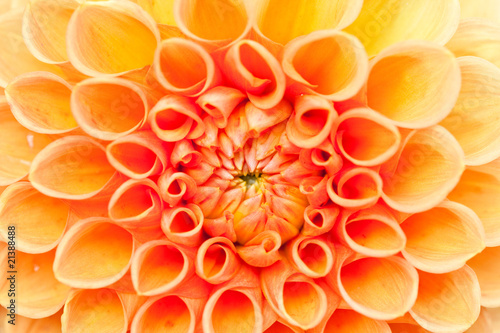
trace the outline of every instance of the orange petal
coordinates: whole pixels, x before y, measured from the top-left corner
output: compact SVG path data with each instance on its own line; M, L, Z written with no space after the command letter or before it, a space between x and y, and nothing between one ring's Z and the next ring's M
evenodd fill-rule
M211 237L225 237L232 241L232 242L236 242L237 238L234 228L233 219L234 217L232 213L228 211L225 211L223 216L213 219L205 219L203 226L204 231Z
M305 275L314 278L318 278L323 277L329 273L333 267L334 261L334 255L331 245L325 238L317 237L311 238L300 235L286 243L285 253L292 266Z
M486 309L482 307L479 317L474 324L474 325L469 328L466 332L467 333L475 333L490 332L494 332L494 328L490 312Z
M360 166L373 166L381 164L385 162L397 152L401 141L401 136L396 126L379 114L367 108L356 108L348 111L342 114L335 122L331 131L332 135L332 142L336 143L343 156L351 162ZM377 140L372 140L372 138L377 138Z
M10 105L13 114L19 122L25 127L37 133L54 134L69 132L78 126L71 112L70 105L71 86L66 81L54 74L47 72L33 72L17 76L6 88L5 94Z
M386 322L372 319L362 315L354 311L350 310L337 309L328 320L322 333L363 333L367 332L374 333L390 333L391 330Z
M250 102L245 105L245 112L246 118L248 125L248 135L255 138L259 137L261 133L275 125L276 125L285 120L289 117L292 112L292 106L286 100L282 100L275 107L267 109L263 109L258 107Z
M99 143L87 137L81 136L69 136L57 140L50 144L37 155L33 161L29 175L29 179L34 187L41 192L47 195L60 198L71 199L84 199L89 198L95 195L105 188L116 174L114 169L108 162L106 157L105 148Z
M194 148L191 140L182 139L184 140L177 141L174 146L172 150L172 154L171 155L170 160L174 168L178 168L179 164L187 168L192 168L198 166L202 161L202 157L201 153Z
M56 313L62 308L70 290L70 287L58 281L54 275L52 268L52 263L54 259L54 250L40 254L29 254L18 251L15 254L15 266L17 273L14 274L14 280L11 280L12 275L5 269L1 276L0 291L0 303L3 307L7 307L11 302L12 297L8 296L14 288L16 313L22 316L33 318L40 318L47 317ZM7 268L8 249L6 246L2 252L2 267ZM9 257L14 255L9 251ZM12 263L11 259L8 264Z
M144 89L128 80L120 78L91 78L78 83L74 88L71 95L71 107L74 116L79 125L85 132L94 137L103 140L114 140L118 138L131 133L139 129L146 123L148 110L153 105L153 99Z
M488 247L467 262L467 265L473 269L478 279L481 291L481 305L488 307L500 307L500 284L497 278L499 270L498 261L500 258L500 247Z
M180 201L192 198L195 194L197 189L196 181L188 175L182 172L177 172L174 168L170 168L162 174L158 180L159 189L162 199L166 202L172 207L176 206Z
M151 15L154 19L159 25L159 29L162 26L167 26L172 29L176 27L173 8L174 0L134 0L134 2L138 4Z
M337 283L342 297L355 311L373 319L382 320L387 320L399 317L406 313L413 305L417 297L418 281L418 275L416 270L402 258L398 257L389 257L385 258L365 258L354 261L342 267L337 274Z
M236 256L236 249L233 243L228 238L222 237L214 237L205 241L198 249L195 264L197 275L206 281L212 284L219 284L227 281L233 278L238 271L241 265L240 259Z
M191 246L199 246L203 241L203 228L204 216L202 210L198 205L190 203L185 206L164 209L161 220L161 226L163 231L169 240L182 245Z
M390 323L389 326L392 333L429 333L429 331L423 328L417 324L401 323Z
M256 236L247 242L246 242L244 246L238 246L237 251L240 258L250 265L256 267L266 267L271 265L282 258L279 250L282 244L280 234L271 230L264 230L256 235Z
M427 210L435 206L445 198L457 184L464 169L464 157L463 152L458 143L449 132L439 126L436 126L410 132L402 143L401 151L381 166L380 173L384 182L382 197L390 207L402 212L413 213Z
M320 30L306 36L295 39L286 45L284 50L282 64L284 72L290 80L288 90L294 94L304 93L309 94L317 94L330 100L337 101L345 100L354 96L361 88L366 80L368 72L368 58L362 45L357 38L341 31L331 30Z
M328 176L322 177L318 176L316 177L308 177L301 180L299 187L300 192L306 196L308 201L311 206L306 207L306 212L308 208L310 212L314 207L321 207L325 205L329 200L328 194L326 188L328 180ZM305 216L306 220L308 218Z
M484 249L484 230L478 217L470 208L451 201L445 201L430 210L412 215L400 225L407 237L407 243L402 253L413 266L424 271L434 273L443 273L453 271L463 266L465 262L480 252Z
M154 53L160 42L160 35L155 21L140 6L128 1L124 2L115 0L106 1L86 2L81 4L72 16L68 24L66 36L68 57L75 68L82 73L91 76L119 75L142 68L153 63Z
M4 239L8 239L8 227L16 225L16 248L21 251L29 253L42 253L50 250L57 246L63 234L67 227L69 220L73 218L70 212L70 208L61 200L45 196L33 188L29 182L19 182L9 186L0 196L0 234Z
M55 314L48 317L38 319L34 319L17 315L16 314L15 325L7 324L4 325L4 333L17 333L21 332L26 333L36 333L40 332L47 333L61 333L61 319L62 311L60 311ZM6 321L10 320L11 318L7 316Z
M329 232L333 227L336 221L339 214L339 208L333 205L329 205L324 207L316 208L309 206L305 208L304 215L304 225L301 232L304 236L308 236L312 237L320 235Z
M106 154L109 162L116 170L133 179L141 179L158 174L163 173L168 165L169 161L168 154L170 147L159 139L152 131L139 131L117 139L110 143L106 148Z
M215 125L219 128L225 128L227 125L227 121L231 113L239 103L243 101L245 97L243 93L236 89L222 86L218 86L209 90L200 96L195 102L206 112L213 117Z
M407 128L423 128L436 124L449 114L456 102L460 89L460 72L458 63L452 53L444 48L433 43L422 41L407 41L390 46L371 61L369 74L366 89L366 102L367 106L387 117L397 126Z
M480 311L480 299L481 293L477 278L472 269L468 266L464 266L458 270L448 273L437 275L419 271L419 291L417 300L410 312L413 318L424 328L434 332L462 332L470 327L478 318Z
M124 276L130 266L135 245L135 241L130 233L120 226L105 218L88 218L77 223L64 235L57 249L56 255L53 266L54 273L59 281L76 288L99 288L107 286L117 281ZM104 258L103 253L107 254Z

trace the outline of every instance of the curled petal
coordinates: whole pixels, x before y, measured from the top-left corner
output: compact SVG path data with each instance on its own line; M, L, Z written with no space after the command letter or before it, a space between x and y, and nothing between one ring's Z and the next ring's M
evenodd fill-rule
M329 273L333 266L334 262L334 254L331 245L323 238L319 237L311 238L300 235L286 244L285 252L290 263L301 273L312 278L318 278L323 277Z
M413 306L417 297L418 285L418 273L412 266L403 259L399 257L389 257L385 258L364 258L356 260L342 267L337 274L337 283L342 297L355 311L373 319L380 320L387 320L394 319L403 315Z
M195 195L197 188L196 183L193 178L186 174L182 172L176 172L175 168L170 168L162 174L158 180L158 185L160 194L163 200L167 203L172 207L176 206L182 199L186 200L191 198Z
M138 294L149 296L171 292L182 285L188 279L194 274L194 267L193 262L195 254L195 249L185 248L172 242L161 240L147 242L142 245L135 251L131 265L131 277L134 288Z
M478 279L481 291L481 305L488 307L496 307L500 306L500 284L497 278L499 270L498 260L500 260L500 247L487 247L482 252L475 256L467 262L467 265L473 269Z
M29 176L29 179L34 187L41 192L50 196L59 198L80 200L92 197L101 191L109 184L116 174L115 170L108 162L106 157L105 148L99 143L87 137L81 136L67 136L53 142L43 149L35 158L32 163Z
M206 281L212 284L219 284L227 281L233 278L239 270L241 263L236 254L236 249L233 243L228 238L222 237L214 237L205 241L198 249L195 264L197 275Z
M470 18L468 17L480 18L482 22L492 21L500 24L500 3L494 0L481 0L480 2L476 2L471 0L459 0L460 3L461 15L462 18Z
M371 169L359 167L349 170L337 177L330 177L327 184L327 191L330 198L333 202L343 207L354 208L365 208L374 205L378 200L382 193L382 180L377 172Z
M455 137L465 152L465 161L467 165L481 165L492 161L500 156L500 139L497 134L500 129L500 120L491 115L498 113L497 106L500 101L500 69L487 61L476 57L468 56L458 58L462 76L462 83L459 97L455 106L447 118L442 121L441 125L450 131Z
M458 143L449 132L439 126L436 126L410 132L402 144L400 152L381 166L380 173L384 182L382 197L390 207L402 212L413 213L427 210L435 206L444 199L457 184L464 169L464 154Z
M271 230L264 230L250 240L243 246L238 246L237 249L238 255L248 264L255 267L266 267L271 265L282 258L279 252L282 243L279 233Z
M342 101L352 97L359 91L365 82L368 72L368 58L362 45L357 38L344 32L335 30L321 30L293 40L285 46L282 63L284 72L290 80L288 90L294 94L305 93L317 94L333 101Z
M281 100L276 106L268 109L262 109L258 107L250 102L246 103L245 110L246 118L248 125L248 135L251 137L257 137L264 131L274 126L285 120L289 117L292 112L292 108L289 102L285 100Z
M375 55L388 46L404 40L427 40L445 44L451 38L457 27L460 16L460 6L458 0L427 0L417 3L413 2L395 1L383 2L372 0L364 1L359 17L345 31L359 38L363 44L369 56Z
M251 40L243 40L233 45L227 52L225 56L223 70L227 77L240 89L246 92L250 101L258 108L267 109L275 107L282 99L284 95L286 86L286 81L285 76L278 61L263 45Z
M18 250L29 253L42 253L50 250L57 246L62 236L68 225L74 218L68 205L58 199L46 196L34 189L29 182L18 182L7 187L0 196L0 234L4 239L8 239L8 226L16 225L16 246Z
M117 139L110 143L106 148L106 154L109 162L116 170L133 179L140 179L159 174L164 172L169 163L168 152L171 148L159 139L152 131L139 131Z
M373 59L370 64L370 70L366 87L366 102L367 106L388 118L397 126L407 128L423 128L436 124L447 116L455 105L460 91L460 71L458 63L452 53L441 46L426 41L407 41L390 46Z
M306 196L308 201L311 206L310 211L314 207L320 207L324 205L328 202L329 198L327 191L328 176L321 177L317 176L318 177L308 177L301 180L299 187L300 192Z
M62 308L70 290L70 287L58 281L54 275L52 268L52 263L54 259L55 250L39 254L28 254L20 251L16 251L16 260L15 265L17 272L12 279L7 269L8 265L7 254L7 246L1 252L1 265L6 268L1 276L0 291L2 292L0 296L0 304L5 308L12 304L8 295L14 288L16 295L15 310L19 315L31 318L40 318L47 317L56 313ZM9 264L13 261L9 259Z
M309 206L305 208L304 215L304 225L301 232L304 236L314 237L328 232L332 229L336 221L339 214L339 208L333 205L329 205L324 207L316 208Z
M5 94L15 118L25 127L37 133L52 134L56 134L68 132L74 129L78 126L71 112L70 105L71 87L66 81L54 74L47 72L34 72L21 75L9 83L6 89Z
M311 95L301 95L296 98L294 107L294 111L288 121L286 130L288 139L295 145L302 148L313 148L321 144L329 136L331 128L338 115L334 109L332 103L320 97Z
M148 117L149 124L157 136L164 141L169 142L175 142L185 138L190 139L194 139L198 138L203 134L205 125L199 115L200 111L193 102L184 97L172 95L168 95L161 99L151 110Z
M209 53L201 46L191 41L181 38L174 37L162 41L155 54L155 58L153 66L155 79L168 91L187 96L194 97L198 96L210 88L218 84L221 80L220 73Z
M352 310L342 309L337 309L328 320L322 333L363 333L367 332L374 333L390 333L391 330L386 322L369 318Z
M107 286L120 280L126 273L130 266L135 245L135 240L129 232L109 219L96 217L79 221L64 235L57 249L53 265L54 273L57 279L67 285L77 288L99 288ZM103 257L103 253L108 254Z
M28 2L27 6L24 13L23 24L23 37L27 47L34 56L42 62L54 64L59 64L67 62L68 58L66 50L66 31L70 18L79 5L79 2L75 0L68 0L58 1L56 5L49 0L34 0Z
M245 99L245 95L237 89L221 86L213 88L201 95L196 101L199 106L213 118L215 125L219 128L225 128L227 125L227 121L230 115L237 105Z
M400 225L407 237L407 243L402 253L413 266L421 270L432 273L443 273L455 270L463 266L465 262L480 252L484 249L484 230L480 220L470 208L451 201L445 201L430 210L412 215Z
M144 67L153 63L154 53L160 42L160 34L154 20L138 5L132 2L112 0L103 2L85 2L81 4L72 16L68 24L66 36L68 57L73 66L82 73L91 76L98 76L121 75Z
M62 310L53 315L46 317L38 319L34 319L27 317L16 315L15 325L4 325L4 333L15 333L19 332L28 333L35 333L39 332L50 333L61 333L61 320ZM6 321L11 319L7 315Z
M225 211L223 216L213 219L205 219L203 227L204 231L211 237L225 237L232 241L232 242L236 242L237 238L234 228L233 218L234 218L233 214L229 211Z
M419 291L417 300L410 312L412 316L417 322L422 327L433 332L462 332L470 327L478 318L480 311L480 301L481 293L479 284L476 276L471 268L466 265L458 270L448 273L436 275L419 271Z
M302 330L297 328L286 323L286 321L280 320L276 320L275 322L270 325L264 332L265 333L300 333L305 332Z
M174 168L177 168L180 164L185 167L188 168L196 167L202 161L202 157L201 153L194 148L192 144L192 141L184 139L176 142L173 148L170 160Z
M192 202L198 205L202 211L204 216L208 216L215 208L219 199L223 192L219 187L205 186L199 186L197 191L192 200Z
M203 241L203 228L204 216L201 209L198 205L190 203L183 207L179 207L164 209L161 220L161 228L169 240L182 245L191 246L199 246Z
M385 162L397 152L401 141L401 136L396 126L379 114L367 108L358 108L343 113L335 122L332 129L332 142L335 142L343 156L354 164L361 166L373 166L381 164Z
M131 133L139 129L146 123L148 110L152 106L153 102L151 97L144 89L128 80L120 78L91 78L80 82L74 87L71 96L71 109L77 122L84 131L95 138L103 140L113 140Z

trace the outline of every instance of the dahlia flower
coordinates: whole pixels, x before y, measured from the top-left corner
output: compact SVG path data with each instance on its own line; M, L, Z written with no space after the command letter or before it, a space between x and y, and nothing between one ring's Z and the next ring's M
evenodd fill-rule
M308 333L500 332L500 324L500 106L500 0L329 0L0 0L0 224L2 332L103 332Z

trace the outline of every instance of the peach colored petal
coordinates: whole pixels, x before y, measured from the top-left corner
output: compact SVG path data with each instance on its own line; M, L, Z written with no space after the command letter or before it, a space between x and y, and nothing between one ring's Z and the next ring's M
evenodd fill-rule
M322 333L363 333L367 332L374 333L390 333L391 330L386 322L372 319L351 310L337 309L328 320Z
M417 324L401 323L391 323L389 325L391 332L396 333L429 333L429 331L423 328Z
M331 130L331 141L335 142L344 157L354 164L361 166L373 166L381 164L385 162L397 152L401 141L401 136L396 126L390 121L381 115L367 108L357 108L346 112L336 119ZM372 139L377 137L377 141Z
M5 324L4 327L4 333L36 333L40 332L47 333L61 333L61 319L62 311L60 311L55 314L48 317L38 319L34 319L17 315L16 316L15 325ZM10 318L6 316L6 320L10 320Z
M275 107L282 99L284 95L286 86L286 81L285 76L278 61L263 45L251 40L242 40L231 46L224 57L223 70L228 79L238 88L246 92L249 99L257 108L268 109Z
M331 243L327 241L325 237L315 237L313 238L300 235L286 243L284 252L293 267L306 276L313 278L318 278L326 276L330 272L333 267L335 254L332 249Z
M50 250L57 246L66 229L68 224L74 217L70 210L69 206L60 200L45 196L33 188L29 182L19 182L11 185L4 190L0 197L0 234L4 239L8 239L8 226L16 225L16 248L21 251L29 253L42 253Z
M488 247L480 253L468 261L467 265L473 269L478 279L481 291L481 305L488 307L500 307L500 284L498 279L499 269L498 261L500 258L500 247Z
M205 219L203 226L204 231L211 237L219 237L219 236L228 238L231 242L236 242L237 238L234 228L233 220L234 216L231 212L225 210L223 216L213 219Z
M367 209L358 211L353 213L343 212L342 216L337 225L337 234L340 241L344 243L353 250L363 255L371 257L385 257L395 255L405 248L406 241L406 237L397 220L392 216L390 212L379 205Z
M71 86L66 81L54 74L47 72L33 72L20 75L10 82L6 89L5 93L7 100L11 106L12 113L21 125L37 133L54 134L69 132L78 126L71 112L70 105Z
M161 221L161 228L169 240L178 244L192 247L193 246L199 246L203 241L203 229L204 215L199 205L191 203L187 204L188 205L171 208L167 208L163 210Z
M131 133L143 127L146 122L148 110L154 103L153 97L146 91L138 85L128 80L120 78L91 78L80 82L75 86L71 94L71 107L74 116L77 122L84 131L95 138L103 140L113 140Z
M342 297L355 311L373 319L380 320L387 320L396 318L406 313L414 304L417 297L418 287L418 275L416 270L402 258L393 256L385 258L364 258L356 260L342 267L337 274L337 283Z
M33 318L40 318L47 317L56 313L62 308L70 290L70 287L58 281L54 275L52 268L52 263L54 259L54 250L40 254L28 254L20 251L16 251L15 258L15 263L16 271L14 281L9 280L10 274L5 269L2 273L0 287L0 304L4 307L8 306L12 297L8 297L12 282L15 286L16 313L22 316ZM7 254L8 249L6 246L2 251L2 259L1 266L7 269L8 265ZM9 263L13 262L9 259Z
M469 0L459 0L460 3L461 15L462 18L467 18L472 17L477 18L481 18L481 20L487 22L491 20L492 21L500 24L500 3L494 0L482 0L478 2Z
M457 27L460 16L460 6L458 0L427 0L419 2L406 2L399 0L388 1L366 0L357 19L345 31L359 38L370 56L375 55L388 46L404 40L427 40L445 44L451 38Z
M108 219L95 217L82 220L69 229L62 239L57 249L53 265L54 274L59 281L76 288L101 288L116 282L125 275L131 264L133 251L136 246L134 238L127 230Z
M479 316L480 310L480 299L481 293L477 278L472 269L466 265L458 270L448 273L437 275L419 271L419 291L417 300L410 312L412 316L420 326L433 332L462 332L472 326Z
M176 171L174 168L169 168L162 174L158 180L158 185L160 190L160 194L163 200L167 203L172 207L176 206L181 200L186 200L192 198L196 193L197 187L196 183L193 178L185 173Z
M227 125L227 121L230 115L237 105L245 99L245 95L240 91L233 88L222 86L217 86L207 91L198 98L196 102L201 108L213 118L215 125L219 128L225 128Z
M0 96L0 185L5 186L20 180L28 175L32 161L39 152L53 140L50 137L32 132L19 124L12 114L6 99L4 96Z
M146 11L136 4L130 1L111 0L107 1L83 2L72 16L68 24L66 36L68 57L73 66L82 73L91 76L111 76L124 74L144 67L153 63L154 53L160 42L160 35L156 23Z
M441 46L434 43L423 41L406 41L391 46L385 49L370 62L370 70L364 96L367 106L387 117L397 126L407 128L423 128L436 124L449 114L456 102L460 89L460 72L458 63L452 53Z
M479 317L474 324L474 325L469 328L465 333L475 333L490 332L494 332L494 328L492 320L491 315L485 308L482 308Z
M464 154L458 143L450 133L442 127L436 126L410 132L403 141L399 152L389 160L381 166L380 173L384 183L382 197L387 204L392 208L402 212L411 213L424 211L433 207L443 200L457 184L464 169Z
M184 140L178 141L174 144L170 158L171 163L175 169L179 166L179 164L187 168L192 168L198 166L202 161L202 156L200 152L196 150L190 140L182 139Z
M273 173L273 168L270 166L273 166L274 162L278 162L279 169L275 172L280 172L284 179L294 186L299 186L302 179L304 178L317 176L321 173L317 170L311 170L303 166L301 162L297 160L292 156L284 156L280 154L275 154L270 162L263 170L264 172ZM295 161L294 162L290 164L291 161Z
M175 142L185 138L190 139L197 139L203 134L205 125L200 117L200 109L191 101L185 97L173 95L167 95L158 102L150 111L148 118L149 123L153 131L161 140L168 142Z
M447 118L442 121L441 125L450 131L455 137L465 152L465 161L467 165L481 165L492 161L500 156L500 139L497 134L500 129L500 120L493 115L497 113L497 106L500 101L500 68L485 60L471 56L457 58L462 74L462 83L459 97L455 106Z
M228 238L222 237L213 237L203 242L198 249L195 262L196 274L206 281L212 284L219 284L227 281L233 278L241 267L241 262L236 253L236 249L233 243Z
M303 149L300 151L299 158L302 164L307 165L308 168L317 169L324 169L328 176L333 176L339 172L342 168L344 164L343 160L340 154L335 150L334 146L329 137L320 144L313 148L309 149Z
M59 198L80 200L92 197L104 189L112 180L116 173L112 166L108 163L105 152L105 148L99 143L87 137L81 136L69 136L56 140L43 149L35 158L32 163L29 175L29 179L34 187L41 192L47 195Z
M106 148L106 154L109 162L116 170L133 179L142 179L151 176L163 173L169 164L169 154L170 146L162 141L151 131L139 131L117 139L110 143Z
M304 212L304 225L300 233L305 236L314 237L328 232L332 229L336 221L339 214L339 207L332 205L328 205L323 207L315 208L312 205L307 207Z
M279 321L281 320L276 320L275 322L264 331L264 333L301 333L305 332L301 329L298 329L292 326L290 326L285 322Z
M361 88L366 80L368 72L368 58L362 45L357 38L344 32L335 30L321 30L302 37L296 38L285 46L282 63L283 69L289 80L287 89L289 93L298 94L302 93L319 95L333 101L340 101L353 97Z
M281 254L279 251L282 243L280 235L278 232L270 230L264 230L251 239L242 246L237 246L237 252L241 259L251 266L258 267L266 267L271 265L281 259Z
M324 177L317 176L315 177L308 177L301 180L299 187L300 192L306 196L308 201L311 206L306 208L306 212L309 208L309 211L314 208L324 206L329 200L328 194L326 189L328 180L329 177L325 175Z
M426 272L437 273L445 273L458 269L464 265L466 261L476 255L484 249L484 230L480 220L470 208L451 201L445 201L430 210L412 215L400 225L407 237L406 246L402 252L403 256L415 267Z

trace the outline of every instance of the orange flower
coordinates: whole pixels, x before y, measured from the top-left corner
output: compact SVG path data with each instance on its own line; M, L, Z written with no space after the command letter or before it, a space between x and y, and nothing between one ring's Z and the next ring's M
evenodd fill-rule
M500 287L497 264L500 254L500 120L497 109L500 102L500 18L496 1L440 0L405 1L345 0L115 0L93 1L65 0L4 0L0 5L0 232L0 302L4 319L0 332L187 332L191 333L364 332L492 332L499 327Z

